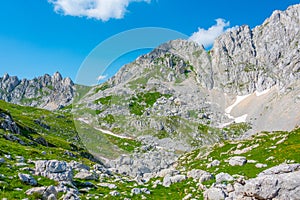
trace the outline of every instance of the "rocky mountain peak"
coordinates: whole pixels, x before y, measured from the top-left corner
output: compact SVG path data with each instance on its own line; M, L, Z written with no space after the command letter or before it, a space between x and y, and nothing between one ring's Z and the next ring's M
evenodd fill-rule
M204 47L195 42L181 39L176 39L178 40L172 40L165 43L159 46L150 53L155 55L156 52L160 52L161 51L166 53L166 52L174 54L176 54L182 57L186 57L188 52L193 52L199 50L204 50Z
M5 73L3 77L3 81L5 81L9 78L9 74L7 73Z
M52 80L58 82L62 81L62 79L63 79L61 74L59 72L55 72L52 77Z
M300 47L299 43L300 37L300 23L299 19L300 13L300 5L295 5L290 7L285 11L275 11L270 18L266 19L262 25L258 26L251 30L248 26L241 26L236 29L226 33L217 38L212 49L212 65L214 73L215 87L229 93L238 94L248 94L257 91L262 91L270 88L276 85L283 91L292 83L299 79L300 57L299 58Z
M166 81L171 82L180 79L184 80L186 78L180 76L185 73L186 74L190 71L194 72L198 81L205 87L212 88L213 82L211 78L211 72L210 57L204 48L204 47L192 41L178 39L178 40L169 41L161 45L148 54L141 56L136 60L132 63L126 65L120 69L120 70L109 82L114 85L125 84L126 82L139 77L143 77L147 76L147 72L151 73L155 70L160 70L161 75L156 77L157 81Z

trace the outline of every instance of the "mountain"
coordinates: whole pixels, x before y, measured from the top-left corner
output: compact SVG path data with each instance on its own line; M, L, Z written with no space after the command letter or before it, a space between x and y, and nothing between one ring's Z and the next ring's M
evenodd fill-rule
M169 41L121 68L119 72L107 82L98 86L90 87L76 85L68 78L63 79L58 72L52 76L46 75L30 80L21 80L6 74L0 80L0 109L0 197L4 199L135 199L279 199L300 199L300 159L299 155L300 93L299 75L300 5L294 5L283 11L276 11L261 25L251 30L247 25L225 33L217 38L212 49L207 52L202 46L190 41L180 40Z
M48 109L49 110L54 110L71 104L73 100L75 93L75 88L74 84L70 78L65 78L63 79L60 73L56 72L53 76L47 74L43 76L29 80L26 79L20 80L15 76L10 76L6 73L0 80L0 99L13 103L22 105L31 106Z
M300 86L299 82L300 72L300 38L299 5L289 7L286 11L276 11L261 25L251 30L248 26L242 26L227 32L217 38L212 49L207 52L202 46L190 41L176 40L163 44L148 54L142 56L133 62L122 67L118 73L107 82L93 89L79 101L80 106L75 107L75 112L83 109L90 109L94 114L79 115L81 120L101 129L123 136L132 137L149 144L169 150L182 151L189 151L203 145L212 144L224 140L247 136L262 131L290 131L300 125Z

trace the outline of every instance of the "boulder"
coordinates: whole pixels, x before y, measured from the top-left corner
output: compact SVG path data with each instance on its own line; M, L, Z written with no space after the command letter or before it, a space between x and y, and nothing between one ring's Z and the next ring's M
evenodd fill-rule
M30 175L26 174L23 174L19 173L18 176L21 181L26 184L30 185L35 186L37 185L37 181Z
M184 175L176 175L170 178L172 183L176 183L181 182L187 179L188 178Z
M266 170L265 170L259 174L257 175L260 176L270 175L281 174L288 173L296 171L299 171L300 169L300 164L282 164L268 169Z
M172 185L171 176L170 175L166 175L163 180L163 184L161 184L165 187L170 187L171 183Z
M216 183L229 182L234 180L234 179L230 174L221 172L222 173L217 174L216 177Z
M174 176L166 175L163 180L163 186L166 187L170 187L171 184L181 182L187 179L188 178L184 175L176 175Z
M299 199L300 195L300 171L299 164L293 164L289 165L287 164L284 164L268 169L260 173L257 177L252 179L246 180L244 185L238 184L234 184L235 191L229 193L229 200L240 199L284 199L282 200L289 199Z
M187 177L189 178L193 178L195 180L199 180L201 182L207 181L212 179L213 177L214 176L210 173L203 170L198 169L194 169L188 172L187 173Z
M142 192L140 188L134 188L131 190L131 194L136 195L142 194L140 193Z
M246 164L247 163L247 159L245 157L241 156L234 156L236 157L231 157L229 160L229 164L232 166L242 166Z
M85 171L81 171L76 174L74 178L85 180L97 180L98 178L97 174L87 171L83 170Z
M81 163L74 161L72 161L68 163L71 168L77 171L84 170L90 170L90 167Z
M207 200L224 200L226 197L226 195L222 189L213 187L209 189L204 192L204 199Z
M101 183L97 184L98 186L103 187L108 187L110 189L117 189L117 186L115 184L107 183Z
M46 187L38 187L32 188L26 191L26 195L32 195L36 193L37 194L42 195L42 198L46 200L56 200L57 198L57 192L55 187L53 186L50 186Z
M141 191L146 194L151 194L151 191L147 188L141 188Z
M120 196L120 193L117 191L111 191L109 194L112 196Z
M267 164L258 163L254 166L257 168L266 168L267 166Z
M51 160L47 161L43 160L38 160L40 161L35 161L35 173L36 175L43 176L56 181L72 181L73 177L72 172L72 168L64 161Z
M67 192L64 196L63 194L62 200L80 200L79 196L75 193L72 191Z
M215 167L220 165L220 161L219 160L215 160L211 162L210 165L211 167Z

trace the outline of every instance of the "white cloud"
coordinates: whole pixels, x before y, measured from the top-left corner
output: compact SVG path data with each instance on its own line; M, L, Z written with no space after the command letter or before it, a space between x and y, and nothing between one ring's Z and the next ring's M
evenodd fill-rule
M206 30L202 28L198 28L198 32L193 33L191 37L189 39L198 43L199 44L204 46L205 47L210 47L214 42L216 38L225 32L228 31L235 29L237 27L230 28L226 28L230 26L230 22L229 21L227 22L223 19L219 19L221 18L217 19L216 20L217 23Z
M48 0L48 2L53 4L55 12L60 13L66 15L84 17L97 19L98 20L107 21L112 18L119 19L123 18L125 14L130 3L135 2L145 2L150 3L151 0Z
M105 80L108 76L109 75L100 75L97 79L97 81L101 81Z

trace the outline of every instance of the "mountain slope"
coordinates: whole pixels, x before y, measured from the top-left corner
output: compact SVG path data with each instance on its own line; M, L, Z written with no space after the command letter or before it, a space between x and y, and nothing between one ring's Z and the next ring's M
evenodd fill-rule
M300 74L299 15L300 5L290 6L286 11L276 11L263 24L251 30L248 26L243 26L222 35L216 40L213 48L208 52L201 46L191 41L175 40L161 45L148 54L140 57L135 61L121 68L119 72L107 82L91 90L84 98L79 101L80 106L75 107L75 112L87 107L94 111L93 115L85 114L84 119L97 127L120 135L133 137L150 144L170 150L187 151L200 146L238 137L246 133L251 134L262 131L286 130L290 131L300 124L300 104L299 97L300 93L299 78Z
M115 168L103 165L95 160L86 150L78 137L70 115L63 110L53 112L45 110L15 105L0 101L0 180L1 198L16 199L47 199L51 198L62 199L120 199L129 198L134 200L143 198L152 199L178 199L189 198L202 199L206 198L211 199L209 193L218 194L221 189L224 198L228 196L235 200L239 195L250 197L254 195L273 195L272 190L267 188L269 182L259 182L262 175L268 175L267 179L274 177L277 182L276 188L281 190L274 195L279 197L291 195L300 195L297 190L299 177L300 162L299 157L299 128L291 132L261 133L246 140L236 141L228 141L211 146L206 146L183 155L168 168L157 172L153 171L132 177L122 173L126 163L137 162L137 159L130 160L125 155L120 162L122 167L117 166L118 173L115 173ZM248 161L241 166L231 166L229 160L235 156L243 156ZM258 184L262 190L254 190L253 194L242 192L248 188L250 184ZM144 164L149 157L144 157L144 161L139 166L145 170ZM292 183L296 184L296 188L286 186ZM282 176L289 178L287 183L281 181L286 181ZM153 150L148 150L148 152L158 153ZM278 177L277 173L285 173ZM151 160L156 165L157 160Z

